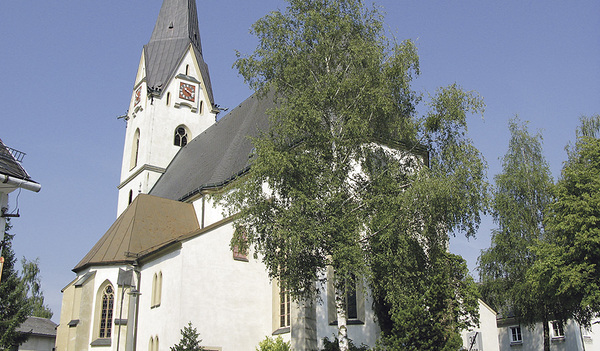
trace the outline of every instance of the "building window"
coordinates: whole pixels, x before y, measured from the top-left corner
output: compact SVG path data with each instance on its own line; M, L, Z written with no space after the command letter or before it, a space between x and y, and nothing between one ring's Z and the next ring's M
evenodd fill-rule
M242 229L237 229L235 235L239 235L236 233L240 233L239 237L242 242L241 244L235 244L235 242L232 246L233 256L234 261L235 260L248 262L248 256L247 258L248 253L247 244L247 236L246 232Z
M592 331L591 326L587 327L581 327L581 333L585 341L586 340L591 340L592 338Z
M345 304L346 302L347 319L358 319L358 308L357 304L356 283L356 279L353 275L350 280L346 281Z
M188 135L186 130L184 126L180 126L176 128L174 138L174 145L177 146L182 147L186 145L188 140Z
M131 158L130 165L130 170L136 167L137 165L139 153L140 133L140 129L137 129L134 134L134 135Z
M159 272L154 274L153 279L152 289L151 304L151 308L154 308L160 306L161 302L162 282L162 272Z
M113 317L114 295L113 287L111 285L107 285L104 290L102 294L101 309L101 313L99 333L99 338L110 338L111 336L112 325Z
M167 92L166 101L166 105L169 106L170 104L171 96L170 92Z
M159 343L159 341L158 336L154 337L151 336L150 339L148 346L148 351L158 351Z
M559 321L551 321L550 324L552 332L552 338L555 339L561 339L565 337L564 332L563 323Z
M186 76L189 75L189 65L190 64L186 65L185 70L185 74Z
M203 103L202 99L199 103L199 113L202 114L203 114Z
M365 296L361 279L354 276L351 276L345 283L343 295L343 300L346 311L347 324L364 324L365 318ZM337 325L337 313L336 300L337 290L334 284L334 275L333 268L329 267L327 271L327 317L330 325Z
M521 330L520 326L512 326L514 327L510 327L510 340L511 344L521 344L522 342L522 337Z
M290 317L291 313L290 312L291 305L289 292L282 286L280 286L279 297L279 327L282 328L289 327L291 323L290 322Z

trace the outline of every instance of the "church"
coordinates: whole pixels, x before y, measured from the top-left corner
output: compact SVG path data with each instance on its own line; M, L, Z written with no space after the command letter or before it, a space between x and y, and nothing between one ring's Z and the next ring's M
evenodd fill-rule
M106 232L73 269L76 277L62 289L63 296L55 350L118 350L167 350L181 340L180 330L191 322L200 334L201 344L206 350L242 351L253 350L264 337L280 336L296 350L322 350L324 338L333 339L337 333L337 320L332 286L324 287L319 303L295 303L267 274L266 267L249 252L232 249L230 243L235 231L232 217L226 217L212 199L210 194L226 191L230 183L247 172L253 149L249 137L268 127L267 110L274 105L271 99L251 96L217 122L218 107L214 102L208 64L204 61L195 0L164 0L149 41L143 48L131 95L128 112L118 197L118 217ZM355 345L375 345L379 332L368 293L358 288L353 296L348 296L348 335ZM498 349L495 312L480 303L482 326L477 330L463 333L464 343L487 349Z
M179 342L181 329L191 322L198 331L205 350L252 350L267 336L280 336L298 350L320 349L324 337L331 339L338 333L332 297L323 296L321 304L300 305L295 303L269 279L264 265L250 253L230 249L230 242L234 232L231 218L226 218L210 198L211 193L227 190L228 183L248 170L252 146L248 137L267 127L266 109L273 105L271 100L250 97L218 121L208 67L203 58L195 0L164 0L149 41L143 48L129 106L118 197L118 213L115 222L73 269L77 277L64 288L55 350L166 350ZM354 343L373 345L379 333L368 296L355 296L348 329Z

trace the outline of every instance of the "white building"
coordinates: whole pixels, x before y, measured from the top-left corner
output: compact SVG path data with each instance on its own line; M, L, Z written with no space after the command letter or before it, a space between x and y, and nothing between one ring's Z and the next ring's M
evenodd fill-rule
M41 185L31 179L29 175L20 163L25 154L17 150L7 147L0 139L0 228L2 235L0 235L0 242L4 240L5 227L6 223L6 218L13 217L19 217L17 209L9 209L9 194L18 189L23 189L36 192L41 191ZM2 269L3 258L0 258L0 273Z
M589 328L582 327L573 320L569 320L564 324L559 321L549 321L550 343L550 351L595 351L600 350L600 340L596 340L600 335L600 324L594 324ZM499 318L497 323L498 327L498 337L500 345L500 350L505 351L519 350L526 351L543 351L544 344L542 323L537 323L532 327L528 327L520 324L513 318Z
M198 331L207 350L253 350L265 336L278 335L291 342L295 350L320 349L323 337L331 338L338 332L331 291L324 290L322 304L296 305L268 277L265 266L250 253L231 252L230 242L234 232L231 218L222 217L222 209L215 207L210 195L225 190L228 183L247 171L252 148L248 137L267 126L266 109L273 104L269 99L249 98L217 122L208 68L202 56L195 0L164 0L150 41L143 49L129 108L118 200L118 219L74 269L77 277L63 289L63 299L56 343L56 350L166 350L180 340L180 330L191 321ZM358 293L353 311L348 323L348 334L355 344L374 344L379 332L368 296Z
M57 325L49 319L30 316L16 330L20 332L29 334L27 341L18 347L18 351L52 351L54 350L56 335L56 329Z

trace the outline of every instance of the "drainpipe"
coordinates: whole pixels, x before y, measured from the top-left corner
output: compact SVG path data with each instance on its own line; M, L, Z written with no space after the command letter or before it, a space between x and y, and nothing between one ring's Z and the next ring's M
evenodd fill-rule
M141 273L139 269L139 264L137 260L133 262L133 269L136 276L136 287L127 294L135 296L135 302L134 306L135 308L135 312L134 323L132 327L133 331L133 336L132 351L136 351L137 347L138 322L139 310L139 296L141 295L140 291L141 287Z

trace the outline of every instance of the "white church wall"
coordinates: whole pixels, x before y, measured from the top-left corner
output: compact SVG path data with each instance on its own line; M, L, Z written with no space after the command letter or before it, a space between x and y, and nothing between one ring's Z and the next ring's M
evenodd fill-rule
M220 347L224 350L253 350L260 340L272 333L272 289L263 264L248 255L248 262L235 260L229 246L233 231L231 224L227 224L181 243L182 247L144 265L142 269L142 295L140 299L138 346L142 350L147 349L150 338L158 336L160 349L165 349L179 342L181 329L191 321L200 334L203 346ZM160 271L163 278L161 302L159 307L151 308L152 282L153 274Z
M234 260L229 244L233 234L233 226L227 224L201 236L197 239L186 242L183 247L184 271L187 267L194 272L182 280L191 288L192 297L184 302L182 311L190 317L186 319L202 321L198 326L204 340L204 344L210 346L221 346L225 349L234 350L253 350L260 340L271 333L272 322L271 318L272 298L270 282L263 264L253 258L252 254L248 254L248 262ZM201 308L194 308L194 300L205 300Z
M167 253L149 262L142 265L140 290L141 294L139 299L137 348L141 350L148 350L150 337L159 337L159 349L166 349L179 341L179 331L178 327L180 319L181 301L182 296L185 292L181 291L182 279L183 274L181 260L181 250L179 249ZM162 286L159 306L153 306L153 281L156 273L162 273ZM176 338L175 342L169 343Z
M223 207L218 205L212 197L205 195L204 197L198 200L193 203L198 219L201 224L203 223L205 227L209 226L225 219L225 216L223 215L224 209Z
M91 321L88 332L89 338L87 345L91 344L98 339L98 324L100 320L99 314L101 310L101 294L100 289L104 287L105 282L109 282L112 286L114 290L114 304L113 309L111 339L110 345L104 346L93 346L93 350L111 350L116 347L118 335L118 327L115 322L120 316L121 297L119 287L117 284L119 269L127 269L132 267L120 266L96 266L90 268L86 271L79 272L81 276L87 272L96 272L93 282L93 288L91 315ZM124 307L123 318L127 319L128 300L128 296L126 293L123 305ZM124 346L126 329L122 330L121 346Z

